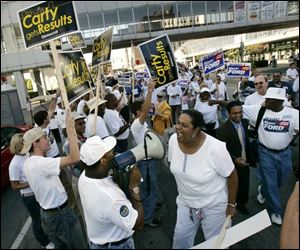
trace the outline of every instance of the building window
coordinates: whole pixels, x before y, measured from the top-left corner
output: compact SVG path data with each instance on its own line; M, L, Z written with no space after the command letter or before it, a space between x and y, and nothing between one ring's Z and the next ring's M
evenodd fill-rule
M134 10L134 15L136 30L137 33L140 33L149 32L149 26L148 17L147 6L142 6L140 7L135 7Z
M172 4L164 3L163 6L164 25L164 28L167 29L171 29L176 28L178 27L177 18L176 3Z
M288 1L288 15L297 15L299 12L299 2L297 1Z
M120 31L122 35L134 34L135 32L134 25L134 21L133 17L132 8L126 8L124 9L120 9L118 10L119 14L120 22Z
M219 1L207 1L207 24L216 24L220 22L220 14L219 5Z
M80 27L81 30L85 29L89 29L88 21L87 16L86 14L81 14L83 15L78 15L78 19Z
M191 2L182 2L178 3L178 26L181 27L191 27L193 24L191 9Z
M149 12L149 16L151 31L155 31L162 30L164 28L163 25L162 5L150 5L148 6Z
M104 16L105 26L106 27L114 25L118 25L119 24L118 19L117 12L118 11L114 10L103 11Z
M205 25L205 2L193 1L192 4L192 9L194 20L194 25L196 26Z
M97 12L93 13L89 13L88 15L90 28L93 29L104 27L102 15L101 11L99 14L99 12L95 13Z
M233 1L221 1L221 22L224 23L233 22L233 17L234 19L233 12Z

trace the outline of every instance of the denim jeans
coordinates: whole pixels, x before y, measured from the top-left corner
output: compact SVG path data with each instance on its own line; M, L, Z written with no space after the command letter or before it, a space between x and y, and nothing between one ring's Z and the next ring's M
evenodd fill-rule
M87 245L78 219L74 211L68 206L67 207L53 211L49 212L42 210L42 217L44 221L46 230L49 236L49 239L55 244L55 248L59 248L61 249L65 248L70 249L86 249Z
M282 215L282 209L279 191L279 189L285 181L287 181L292 169L292 158L291 151L290 147L284 151L275 153L261 146L260 145L258 149L260 161L260 175L262 179L262 186L261 191L262 195L266 198L266 206L269 211L278 215Z
M96 244L92 243L94 242L89 241L89 245L90 249L135 249L134 241L132 237L131 236L128 240L120 244L116 244L110 243L106 245L108 246L103 246Z
M157 203L158 197L158 193L157 172L157 161L154 159L150 159L152 160L144 161L142 160L138 162L138 165L143 181L141 184L141 199L143 200L144 216L144 223L147 224L151 223L152 220L155 214L156 203ZM147 196L147 164L149 169L150 185L150 189L149 196Z
M45 233L42 227L41 221L40 210L40 206L38 202L36 200L34 195L30 196L28 196L26 197L22 196L22 198L23 202L29 213L32 219L32 225L33 233L36 239L39 243L40 245L44 247L49 244L50 240L49 242L48 236Z

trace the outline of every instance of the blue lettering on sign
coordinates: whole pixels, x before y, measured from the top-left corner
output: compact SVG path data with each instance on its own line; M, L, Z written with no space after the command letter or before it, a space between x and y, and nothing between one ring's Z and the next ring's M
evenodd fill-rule
M263 127L265 131L278 133L282 133L289 132L290 125L290 121L278 120L267 118L265 119L263 119Z

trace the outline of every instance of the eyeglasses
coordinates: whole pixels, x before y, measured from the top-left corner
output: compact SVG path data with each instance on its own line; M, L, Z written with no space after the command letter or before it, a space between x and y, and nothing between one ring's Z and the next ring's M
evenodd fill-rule
M157 96L157 98L163 98L163 96Z
M255 82L255 86L256 85L260 84L261 85L265 83L263 82Z

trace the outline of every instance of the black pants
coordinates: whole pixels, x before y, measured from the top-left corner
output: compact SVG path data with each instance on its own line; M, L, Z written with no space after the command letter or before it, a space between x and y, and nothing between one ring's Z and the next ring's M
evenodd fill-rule
M237 203L240 204L245 204L248 202L249 196L249 175L250 171L249 167L236 167L236 169L238 176L238 182L237 199Z

